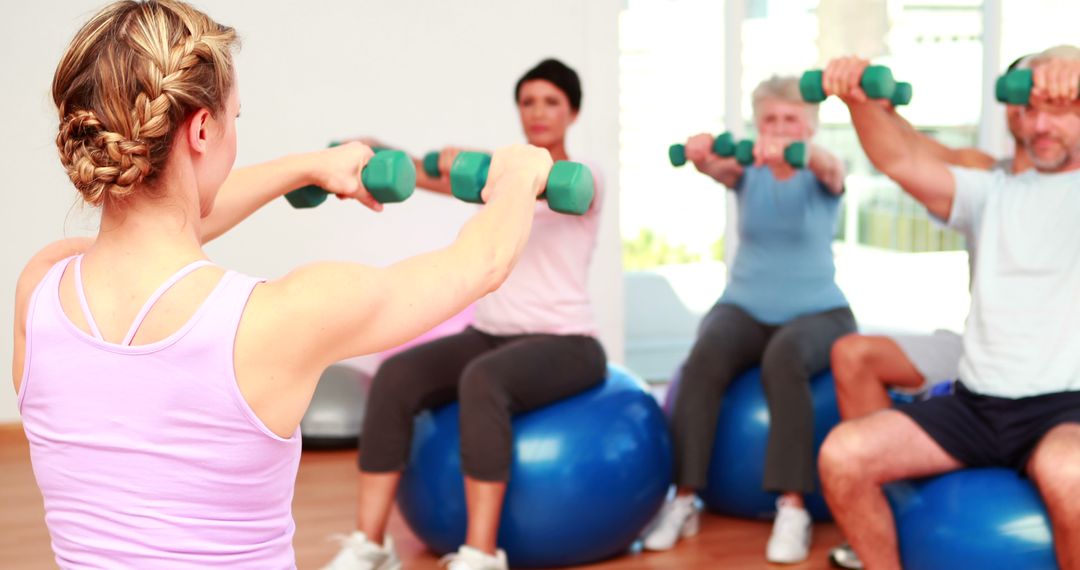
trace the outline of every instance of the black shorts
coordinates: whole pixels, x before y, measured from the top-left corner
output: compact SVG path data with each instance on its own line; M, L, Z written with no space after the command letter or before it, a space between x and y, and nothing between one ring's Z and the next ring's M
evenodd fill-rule
M908 415L949 454L968 467L998 466L1011 468L1025 475L1027 463L1036 446L1051 429L1063 423L1080 423L1080 391L1062 392L1017 399L1001 398L973 393L958 381L952 394L902 406L897 409Z

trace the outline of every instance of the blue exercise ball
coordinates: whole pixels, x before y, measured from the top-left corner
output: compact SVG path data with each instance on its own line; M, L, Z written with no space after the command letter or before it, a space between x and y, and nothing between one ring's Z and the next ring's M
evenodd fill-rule
M902 563L905 569L914 570L969 568L991 568L1036 570L1057 568L1049 517L1038 492L1030 481L1022 478L1014 471L1002 468L970 468L927 479L894 483L885 488L894 514Z
M514 445L513 460L497 542L507 553L511 566L550 567L584 564L621 554L631 545L661 507L672 480L672 450L662 411L641 381L610 365L604 384L583 393L513 419ZM401 481L397 498L400 511L413 532L434 552L442 554L454 551L465 541L467 517L460 454L458 407L456 403L417 416L410 460Z
M707 487L699 491L699 495L709 510L722 514L746 518L769 519L775 517L775 504L778 494L764 491L762 487L770 416L762 385L760 367L755 367L736 378L729 387L721 405L707 479ZM814 376L810 381L814 419L814 442L815 456L828 432L839 423L839 414L831 371L827 370ZM831 515L820 491L820 482L815 478L818 491L805 497L808 511L815 520L831 520ZM670 414L673 410L681 375L681 366L669 388L664 407Z

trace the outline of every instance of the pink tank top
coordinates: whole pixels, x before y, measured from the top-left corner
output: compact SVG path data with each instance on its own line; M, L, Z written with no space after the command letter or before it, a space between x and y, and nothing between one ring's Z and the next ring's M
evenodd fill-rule
M24 374L19 393L19 405L57 562L61 568L138 568L142 569L247 568L270 569L295 568L291 503L300 454L299 431L287 440L275 435L255 415L240 393L234 371L234 342L241 315L258 280L228 271L190 320L171 336L148 345L129 345L144 317L159 297L180 278L209 262L197 262L182 269L149 298L121 345L102 339L85 302L79 258L73 258L74 282L93 336L76 327L61 309L58 285L71 258L55 265L38 286L29 305Z

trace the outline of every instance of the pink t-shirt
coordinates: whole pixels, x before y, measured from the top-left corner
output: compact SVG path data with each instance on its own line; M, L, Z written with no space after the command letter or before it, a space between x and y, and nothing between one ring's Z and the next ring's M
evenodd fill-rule
M524 334L597 335L597 327L587 288L588 274L597 239L603 203L603 185L597 169L589 164L594 179L595 195L589 210L582 216L566 215L551 211L545 201L538 201L532 229L529 239L512 273L502 286L476 303L474 328L486 333L501 336Z

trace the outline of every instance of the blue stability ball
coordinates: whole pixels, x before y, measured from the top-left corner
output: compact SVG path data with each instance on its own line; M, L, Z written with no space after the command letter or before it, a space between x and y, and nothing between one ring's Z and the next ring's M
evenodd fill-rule
M1034 485L1011 470L1000 468L971 468L917 481L895 483L886 487L886 494L894 512L903 566L907 569L924 570L966 568L1000 568L1036 570L1057 568L1049 519L1043 503Z
M725 395L721 407L707 479L707 488L698 492L708 508L717 513L745 518L770 519L774 517L777 494L764 491L762 487L770 416L762 385L760 368L754 367L734 380ZM815 455L826 435L840 421L831 371L827 370L813 377L810 385L814 415L814 441ZM830 520L831 515L820 491L820 482L816 481L818 491L806 497L809 513L817 520ZM681 375L681 368L673 380L664 407L670 414L673 410Z
M640 380L617 368L609 366L607 379L601 386L535 411L516 416L513 421L514 441L513 461L497 542L506 551L511 565L532 567L578 565L624 553L660 508L672 479L672 450L663 414ZM399 508L411 529L430 549L441 555L456 550L465 540L467 519L460 455L457 403L417 416L410 460L402 479L397 497Z

